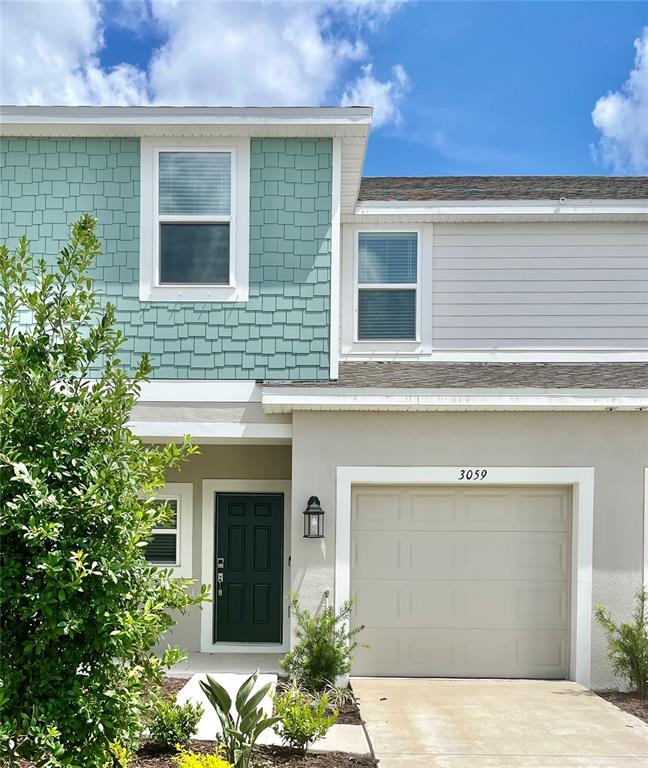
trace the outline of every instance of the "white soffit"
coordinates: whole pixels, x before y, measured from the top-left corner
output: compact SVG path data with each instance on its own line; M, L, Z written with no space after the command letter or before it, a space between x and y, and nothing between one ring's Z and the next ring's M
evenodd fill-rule
M333 391L329 388L295 388L263 387L261 404L266 413L279 413L322 410L337 411L357 410L364 411L565 411L648 410L648 390L595 390L571 389L461 390L400 389L340 388Z

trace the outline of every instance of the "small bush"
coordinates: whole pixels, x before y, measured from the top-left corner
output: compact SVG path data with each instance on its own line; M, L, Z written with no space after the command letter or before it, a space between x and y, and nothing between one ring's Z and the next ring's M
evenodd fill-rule
M338 717L337 709L329 714L329 699L328 694L313 695L296 685L292 685L273 698L275 713L280 719L274 726L275 731L287 745L304 752L317 740L325 736Z
M647 613L648 593L643 586L636 595L637 605L631 622L617 624L612 620L609 610L603 606L597 606L595 610L596 619L606 632L608 639L608 651L613 670L615 674L627 680L631 689L636 691L641 698L648 698L648 617Z
M112 743L110 747L112 758L114 768L128 768L132 759L132 753L130 749L119 743Z
M149 724L150 737L154 744L162 747L173 748L177 745L185 745L196 732L198 724L204 710L200 704L195 705L191 702L186 702L183 706L172 701L159 700L154 707Z
M233 768L232 764L226 760L221 756L217 754L198 754L192 751L181 749L178 755L173 758L173 762L180 768Z
M349 673L351 669L351 655L357 644L355 638L363 627L348 630L348 622L351 610L351 603L346 601L337 615L333 608L326 608L313 616L306 610L299 607L297 595L291 594L291 607L296 620L295 636L297 640L294 648L284 656L281 662L282 668L301 685L311 692L322 692L329 686L334 686L338 678Z

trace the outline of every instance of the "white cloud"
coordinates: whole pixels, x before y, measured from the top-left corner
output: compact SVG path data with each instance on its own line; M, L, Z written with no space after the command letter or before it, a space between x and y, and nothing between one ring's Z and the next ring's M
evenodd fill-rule
M0 64L0 93L3 104L85 104L108 103L117 105L146 103L146 76L136 68L124 63L107 71L100 66L97 55L103 43L99 0L65 0L61 3L42 0L4 0L1 10L0 46L2 50Z
M636 51L634 67L622 89L599 98L592 113L593 123L602 133L596 153L605 163L610 165L618 172L648 172L648 27L645 27L641 37L634 41Z
M168 33L168 41L151 61L150 79L156 102L164 104L270 105L275 104L302 105L317 104L333 97L333 90L344 65L367 56L363 41L334 36L330 30L328 5L316 2L222 3L205 0L192 3L190 14L185 4L152 0L153 15Z
M369 105L374 107L373 125L378 126L390 123L399 123L402 117L398 105L403 99L410 87L409 79L402 65L395 65L392 69L392 78L383 82L374 77L372 65L367 64L362 67L362 71L355 81L348 86L342 97L342 105Z
M339 103L341 86L352 70L370 58L369 46L363 36L387 21L404 0L258 0L251 2L216 0L106 0L103 4L98 0L2 0L0 99L4 103L33 104L118 104L311 105ZM146 70L124 63L110 69L101 66L99 56L104 45L103 30L109 13L109 22L136 32L154 23L164 42L153 52ZM378 123L399 120L398 104L407 89L407 77L401 66L393 67L391 79L382 83L373 76L371 66L365 64L356 80L345 91L342 104L358 102L375 106Z

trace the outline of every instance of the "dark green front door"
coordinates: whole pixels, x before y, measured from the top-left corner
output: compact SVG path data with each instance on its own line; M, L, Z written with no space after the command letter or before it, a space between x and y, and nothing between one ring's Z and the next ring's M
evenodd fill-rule
M279 494L216 494L216 524L214 598L216 603L214 633L214 641L235 642L281 643L282 634L283 510L283 496Z

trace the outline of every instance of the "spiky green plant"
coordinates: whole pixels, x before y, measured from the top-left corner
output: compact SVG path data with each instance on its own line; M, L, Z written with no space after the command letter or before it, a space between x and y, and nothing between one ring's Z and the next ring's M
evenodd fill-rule
M234 704L234 712L232 712L232 700L225 688L214 679L211 675L207 675L207 682L201 681L200 685L208 700L214 708L221 723L222 733L218 735L225 757L237 768L248 768L254 746L263 731L275 724L279 718L267 715L259 705L271 688L270 682L253 692L259 675L258 670L244 681L237 693Z
M641 698L648 698L648 592L643 585L636 595L636 607L630 622L615 623L612 619L608 608L598 605L595 610L595 617L606 633L608 640L608 652L614 673L627 681L631 689L637 692Z

